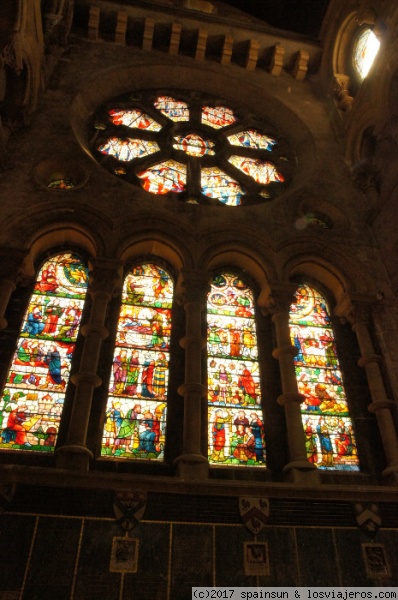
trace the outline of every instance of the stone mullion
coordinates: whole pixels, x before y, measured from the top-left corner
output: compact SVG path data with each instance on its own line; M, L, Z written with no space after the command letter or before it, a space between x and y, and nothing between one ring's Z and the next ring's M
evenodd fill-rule
M392 412L395 406L394 402L388 399L380 365L382 357L376 353L369 329L370 305L353 301L346 296L336 310L340 315L345 317L351 322L353 331L356 335L361 355L358 364L365 369L367 379L372 401L368 407L369 411L375 414L382 442L387 464L386 468L382 473L382 477L387 484L398 485L398 438Z
M102 342L108 335L108 331L104 324L108 306L114 292L116 283L121 281L118 270L119 263L113 264L109 261L103 262L97 261L90 278L89 291L92 301L89 322L81 328L81 332L84 337L84 343L79 371L70 378L76 387L74 397L66 444L56 450L56 462L58 467L69 469L88 470L90 461L93 457L92 452L87 448L86 443L89 420L94 389L102 384L101 378L97 374L97 370Z
M295 346L291 344L289 321L290 315L290 306L294 299L295 286L287 285L276 289L271 287L268 291L268 299L266 312L272 315L272 320L275 326L276 340L277 345L273 352L273 356L278 360L281 378L282 393L276 401L284 407L287 431L287 439L289 451L289 463L283 468L285 479L296 483L317 484L319 480L319 474L317 468L307 458L300 405L305 398L298 390L295 368L294 357L297 351Z
M186 478L206 478L208 474L208 459L201 453L202 425L201 419L203 398L206 392L206 388L202 383L202 371L201 367L204 342L202 335L202 316L206 303L206 298L208 283L196 273L184 272L184 292L181 299L185 312L185 335L180 341L180 345L185 349L185 370L184 383L177 389L184 399L184 416L183 449L182 455L177 458L176 462L179 476Z

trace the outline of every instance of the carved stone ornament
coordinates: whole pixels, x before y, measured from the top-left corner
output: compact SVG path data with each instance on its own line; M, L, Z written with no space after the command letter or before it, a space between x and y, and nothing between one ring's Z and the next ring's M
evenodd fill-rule
M126 491L122 490L115 493L113 505L114 513L117 521L122 528L126 531L130 531L137 526L145 511L147 499L146 493L134 491Z
M368 533L373 536L375 536L381 525L381 518L378 505L374 503L368 503L357 503L354 505L354 509L356 521L360 529Z
M259 533L264 527L268 521L270 506L268 498L258 497L239 497L239 512L243 523L247 528L250 531L254 534Z

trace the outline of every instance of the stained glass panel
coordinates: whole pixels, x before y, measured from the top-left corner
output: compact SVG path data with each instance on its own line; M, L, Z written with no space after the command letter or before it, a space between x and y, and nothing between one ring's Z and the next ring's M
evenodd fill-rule
M87 268L78 256L68 253L55 256L46 262L41 269L26 313L17 346L7 378L7 382L0 403L0 426L1 438L0 449L25 450L47 452L53 452L56 442L62 413L66 387L69 379L70 367L81 318L88 281Z
M178 136L174 137L174 141L173 148L184 151L187 154L191 156L200 157L206 155L213 155L216 153L212 149L215 144L209 140L205 140L197 134L192 133L185 136Z
M186 183L186 166L173 160L168 160L155 165L138 174L138 177L143 180L142 186L146 191L157 194L165 194L169 192L176 192L178 193L184 191Z
M123 125L128 127L151 131L161 131L162 126L145 113L138 109L127 110L119 109L112 109L108 111L111 122L115 125Z
M75 183L71 180L69 179L63 178L61 179L57 179L52 181L48 183L48 188L55 189L63 190L67 189L71 189L75 187Z
M363 79L367 76L379 50L380 46L380 42L376 36L370 28L366 28L359 36L355 45L354 54L354 63L356 68L362 79Z
M275 140L261 133L256 130L251 129L249 130L245 130L229 136L227 138L230 144L234 146L238 146L256 149L263 149L269 151L271 151L276 142Z
M166 271L152 263L146 263L133 268L126 277L123 288L122 303L118 324L116 345L114 355L101 452L103 456L114 456L127 459L151 459L162 460L165 441L169 353L171 325L171 312L173 296L173 281Z
M202 109L202 115L201 119L202 123L211 127L215 129L219 129L227 126L232 124L237 121L237 120L232 110L229 108L221 106L212 107L208 106L204 106Z
M253 296L249 287L233 273L225 272L213 278L207 304L208 323L207 334L208 370L209 460L211 464L259 466L265 464L265 446L263 416L261 405L261 395Z
M177 122L180 121L188 121L190 117L189 112L188 104L182 101L177 100L172 97L168 96L159 96L154 103L155 108L157 108L160 112L173 121Z
M241 202L241 198L244 193L243 188L238 183L238 182L221 170L215 167L208 167L201 170L201 190L204 195L216 199L225 204L232 206L238 206Z
M355 438L346 398L330 317L324 298L312 287L302 284L296 291L296 303L291 306L290 315L290 330L292 342L297 349L295 360L296 374L299 392L306 397L302 405L302 417L308 460L319 468L329 470L344 470L359 471L359 466Z
M275 166L269 162L264 162L258 159L253 159L235 155L228 158L230 163L246 174L253 178L257 183L264 184L268 184L272 182L283 182L284 180L283 176L278 172Z
M123 162L129 162L136 158L149 155L159 151L160 149L156 142L137 139L110 137L105 144L99 146L98 149L101 153L110 155Z

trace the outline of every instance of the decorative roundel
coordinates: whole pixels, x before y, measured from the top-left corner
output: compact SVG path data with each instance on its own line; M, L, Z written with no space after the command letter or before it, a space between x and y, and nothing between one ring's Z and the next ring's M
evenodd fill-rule
M361 28L360 32L355 41L353 55L353 61L355 69L360 79L362 80L367 76L379 50L380 46L380 42L371 27Z
M92 151L97 161L115 175L151 194L177 198L191 204L242 206L270 200L283 193L293 177L295 159L289 144L275 125L232 106L227 102L207 96L179 90L167 91L156 91L148 90L115 98L96 112L93 121Z

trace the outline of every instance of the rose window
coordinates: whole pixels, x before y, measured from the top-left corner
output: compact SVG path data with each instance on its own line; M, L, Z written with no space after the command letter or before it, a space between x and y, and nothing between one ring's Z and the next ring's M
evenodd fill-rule
M290 145L274 124L232 106L228 103L208 96L175 90L171 92L155 92L149 91L119 97L97 111L93 123L92 150L99 163L115 175L151 194L180 199L188 203L237 206L253 204L273 199L284 191L292 179L295 161Z

